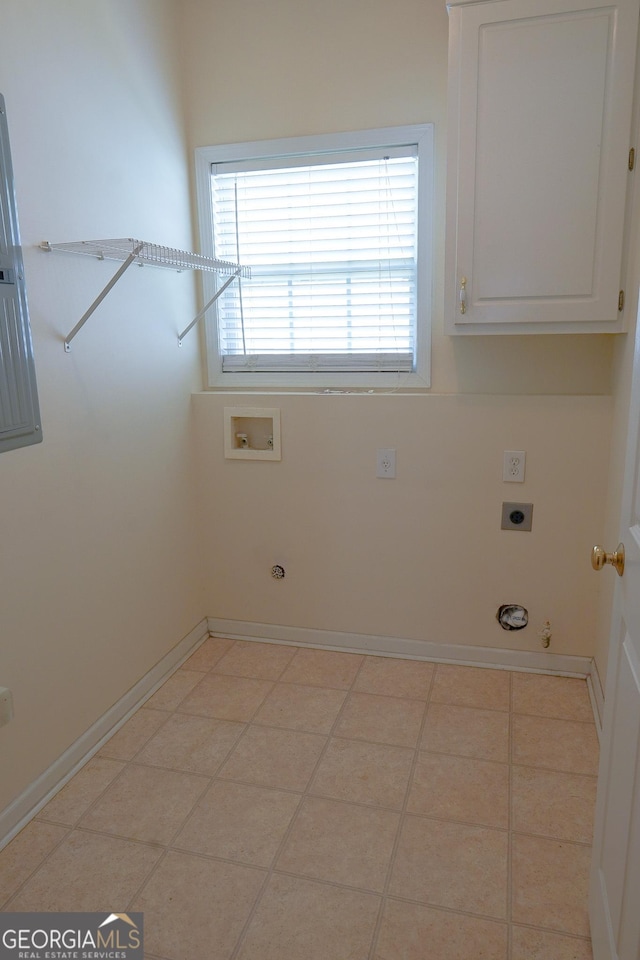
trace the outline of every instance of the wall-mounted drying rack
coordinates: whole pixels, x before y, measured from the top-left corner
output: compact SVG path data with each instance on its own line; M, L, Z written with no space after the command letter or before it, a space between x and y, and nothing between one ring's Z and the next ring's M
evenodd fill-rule
M89 256L99 259L122 261L122 265L107 284L65 339L64 343L65 351L69 353L71 342L88 319L129 267L136 262L139 266L148 265L178 270L194 269L227 275L227 279L187 327L179 334L178 345L182 344L183 339L236 277L250 277L250 268L237 264L131 238L116 239L54 243L44 242L40 244L41 249L50 252L58 251Z

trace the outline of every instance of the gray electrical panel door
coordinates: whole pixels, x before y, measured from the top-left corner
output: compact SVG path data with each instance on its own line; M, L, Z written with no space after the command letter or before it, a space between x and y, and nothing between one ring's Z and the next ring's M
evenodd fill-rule
M40 442L42 438L31 337L13 182L13 174L4 99L0 94L0 452Z

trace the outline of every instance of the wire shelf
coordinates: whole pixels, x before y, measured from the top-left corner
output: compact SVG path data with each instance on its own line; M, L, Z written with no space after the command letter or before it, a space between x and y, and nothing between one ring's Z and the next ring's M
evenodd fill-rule
M149 265L177 270L193 269L218 273L228 277L215 294L185 329L179 335L177 344L182 345L182 340L233 281L242 277L249 278L251 274L250 268L237 264L131 238L116 239L70 242L53 244L47 241L41 243L40 248L48 252L56 251L82 255L104 260L115 260L123 263L64 340L65 351L69 352L71 342L106 296L132 264Z
M178 270L194 269L219 273L229 276L239 275L246 278L250 277L250 269L228 261L220 260L173 248L131 238L119 238L114 239L53 243L45 242L41 244L42 249L49 251L58 251L124 262L135 253L133 262L142 265L150 265Z

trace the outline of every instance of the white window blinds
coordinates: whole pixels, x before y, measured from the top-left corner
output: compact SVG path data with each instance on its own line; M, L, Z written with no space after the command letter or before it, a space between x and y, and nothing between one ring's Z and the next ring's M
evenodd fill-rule
M417 147L397 147L339 155L213 164L212 185L215 256L251 266L251 278L232 285L217 301L219 346L223 371L411 371L414 366L416 295Z

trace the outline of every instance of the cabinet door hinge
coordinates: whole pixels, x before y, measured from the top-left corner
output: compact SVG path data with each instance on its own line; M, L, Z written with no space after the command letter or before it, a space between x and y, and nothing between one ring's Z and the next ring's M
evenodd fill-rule
M621 312L624 308L625 295L623 290L622 289L619 293L618 304L618 310Z
M628 163L628 167L629 171L633 171L635 164L635 148L631 148L629 152Z

